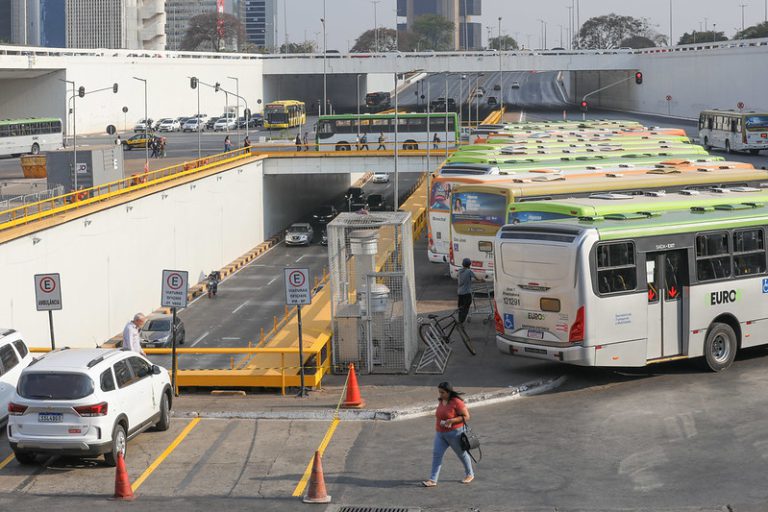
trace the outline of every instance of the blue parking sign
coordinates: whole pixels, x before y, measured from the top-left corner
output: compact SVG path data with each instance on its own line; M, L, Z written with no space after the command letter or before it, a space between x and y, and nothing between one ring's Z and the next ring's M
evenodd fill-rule
M505 312L504 317L504 325L505 329L510 330L514 329L515 326L514 321L514 316L511 314L506 314Z
M764 278L762 281L762 291L764 294L768 293L768 278Z

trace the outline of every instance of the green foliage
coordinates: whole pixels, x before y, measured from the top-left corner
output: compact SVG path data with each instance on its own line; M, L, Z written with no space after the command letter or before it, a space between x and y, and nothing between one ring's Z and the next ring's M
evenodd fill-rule
M747 39L764 38L768 37L768 22L764 22L750 27L745 28L745 30L738 32L734 37L734 39Z
M647 37L638 35L634 35L621 41L620 47L627 48L638 49L656 47L656 43Z
M217 52L229 50L239 51L245 39L245 34L241 23L236 17L225 13L221 15L221 35L219 28L219 16L215 11L198 15L190 19L188 27L181 45L181 50L188 51L213 51ZM233 47L227 48L228 45Z
M489 40L488 49L504 50L517 50L519 47L517 41L511 36L504 35L500 37L494 37Z
M591 18L582 25L576 40L576 46L581 49L602 49L617 48L622 46L622 42L633 37L641 36L652 41L658 36L651 29L647 19L639 19L629 16L623 16L612 13L606 15Z
M280 53L288 53L292 54L303 53L316 53L316 46L314 41L305 41L303 42L290 42L286 44L282 44L280 47Z
M351 52L372 53L377 51L382 52L389 52L397 50L398 35L395 29L381 28L378 31L378 51L376 43L376 31L373 29L367 30L360 35L357 39L354 46L352 47Z
M420 16L414 21L412 29L413 34L416 40L417 49L421 50L448 51L454 49L454 23L441 16L429 14Z
M723 32L717 31L693 31L690 33L685 32L678 42L679 45L712 42L723 41L727 41L728 39Z

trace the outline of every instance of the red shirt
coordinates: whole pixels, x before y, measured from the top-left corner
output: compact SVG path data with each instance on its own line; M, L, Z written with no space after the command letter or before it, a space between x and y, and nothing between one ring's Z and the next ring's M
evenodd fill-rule
M454 397L448 401L447 405L443 405L443 401L439 400L438 406L435 413L436 419L436 432L449 432L460 428L464 425L463 421L454 423L449 427L447 428L440 425L441 420L453 419L461 416L460 412L466 408L464 402L458 398Z

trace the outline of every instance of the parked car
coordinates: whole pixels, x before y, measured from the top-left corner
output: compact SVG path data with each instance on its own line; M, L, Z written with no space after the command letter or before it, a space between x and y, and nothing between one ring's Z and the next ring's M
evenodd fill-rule
M198 131L198 124L200 127L200 131L205 131L205 123L197 118L191 118L186 121L182 127L182 132L194 132Z
M386 210L383 200L383 196L380 194L370 194L367 198L367 206L369 211L382 211Z
M388 183L390 180L390 174L385 172L377 172L373 174L372 182L375 183Z
M247 124L249 129L252 128L256 128L262 125L261 119L253 116L249 118ZM237 124L238 128L242 129L246 128L246 117L241 116L238 120Z
M141 119L135 124L134 128L134 132L140 132L151 131L153 127L153 120L150 118L146 119Z
M336 209L333 205L323 205L318 208L312 215L313 222L322 225L329 223L338 215L338 211Z
M446 111L446 99L442 97L437 99L430 102L430 111L435 112ZM451 98L447 98L447 110L455 112L457 109L455 99Z
M140 333L140 342L142 347L151 348L167 348L172 346L172 337L173 333L171 326L173 320L173 316L169 314L152 314L147 319ZM175 326L177 344L184 344L185 338L185 328L181 319L177 315Z
M494 107L498 105L498 102L496 97L494 96L488 96L486 102L487 100L487 105L490 107Z
M213 130L216 131L222 131L231 130L236 128L236 120L234 116L230 117L222 117L217 120L214 125Z
M215 116L210 118L209 118L205 124L205 129L209 130L213 129L215 124L220 118Z
M285 237L285 241L286 245L310 245L313 239L314 235L313 229L309 223L294 223L286 230Z
M125 455L129 439L150 428L162 431L169 429L172 392L168 371L152 363L142 355L129 351L101 349L69 349L65 348L47 354L34 361L22 371L16 390L9 405L8 440L19 464L33 464L37 455L67 455L91 458L103 455L107 465L116 466L119 453Z
M161 121L157 131L163 132L180 131L181 129L181 125L179 121L175 119L168 118Z
M6 329L0 328L0 425L6 424L8 417L8 406L14 394L18 380L23 369L31 363L32 357L20 333L12 329Z
M350 211L359 209L367 206L366 197L364 190L360 187L349 187L344 197L345 201L345 205Z

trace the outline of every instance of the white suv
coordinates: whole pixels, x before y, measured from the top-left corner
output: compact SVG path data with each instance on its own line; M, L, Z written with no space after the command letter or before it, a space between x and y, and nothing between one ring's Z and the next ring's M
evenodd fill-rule
M118 453L125 454L128 440L151 427L161 431L169 429L172 394L168 372L135 352L99 349L62 349L50 353L32 362L21 374L16 391L9 406L8 439L17 459L20 464L33 464L37 454L96 457L103 453L107 465L116 465Z
M13 396L20 375L23 369L32 361L32 357L20 334L14 330L0 328L0 425L4 424L8 418L7 407Z

